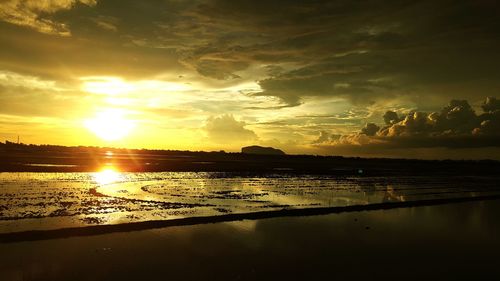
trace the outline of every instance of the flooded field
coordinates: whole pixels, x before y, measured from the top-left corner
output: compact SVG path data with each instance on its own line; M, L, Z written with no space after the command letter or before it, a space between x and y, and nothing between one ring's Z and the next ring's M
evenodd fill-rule
M498 218L500 210L500 200L488 200L462 203L358 212L338 213L318 216L296 217L284 217L171 227L130 232L110 233L101 235L11 243L0 243L0 280L50 280L54 281L123 280L320 280L336 278L343 280L415 280L498 280L500 275L498 264L500 225Z
M0 233L4 233L31 230L43 230L96 225L122 224L155 220L167 220L190 217L238 214L266 211L366 205L377 203L406 202L425 200L500 195L496 178L482 177L345 177L322 175L271 174L254 174L201 172L122 173L110 169L94 173L0 173Z

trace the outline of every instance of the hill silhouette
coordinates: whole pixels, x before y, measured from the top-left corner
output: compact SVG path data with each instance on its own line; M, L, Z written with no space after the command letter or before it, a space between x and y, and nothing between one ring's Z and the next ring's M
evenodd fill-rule
M251 154L271 155L285 155L285 151L284 153L282 150L270 147L265 147L255 145L251 146L243 147L241 150L242 153Z
M10 142L0 143L0 171L65 172L87 172L98 171L111 166L120 171L140 172L179 171L208 171L254 173L305 173L332 174L342 176L355 175L360 176L423 175L500 175L500 162L491 160L465 160L461 161L449 160L426 160L342 157L341 156L295 155L278 155L216 152L111 148L81 146L71 147L52 145L45 145L19 144Z

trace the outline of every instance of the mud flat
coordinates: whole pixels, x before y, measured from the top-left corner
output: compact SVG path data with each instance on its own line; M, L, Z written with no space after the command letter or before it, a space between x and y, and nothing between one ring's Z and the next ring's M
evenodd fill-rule
M429 205L476 200L496 199L500 194L497 177L460 176L450 177L407 176L391 177L341 177L333 175L280 174L243 175L239 173L202 172L124 173L104 171L100 173L0 173L0 241L12 241L46 239L79 235L87 235L172 226L285 216L313 215L353 211L372 210Z

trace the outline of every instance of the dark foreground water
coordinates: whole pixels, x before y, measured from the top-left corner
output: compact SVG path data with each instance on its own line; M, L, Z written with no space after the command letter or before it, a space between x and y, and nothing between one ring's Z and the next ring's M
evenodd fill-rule
M30 242L0 244L0 280L275 280L500 280L500 220L500 201L485 201L373 211L365 211L317 216L278 218L186 226L179 226L141 231Z

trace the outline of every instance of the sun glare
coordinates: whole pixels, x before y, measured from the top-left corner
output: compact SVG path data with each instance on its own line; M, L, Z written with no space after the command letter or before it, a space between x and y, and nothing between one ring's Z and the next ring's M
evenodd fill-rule
M93 174L93 178L95 182L101 185L110 184L118 181L122 179L122 174L117 171L114 168L110 167L111 168L106 168L100 171Z
M100 112L92 119L85 120L84 125L88 129L100 138L107 141L113 141L120 140L127 136L135 126L134 122L125 118L125 114L122 110L114 109L108 109Z

